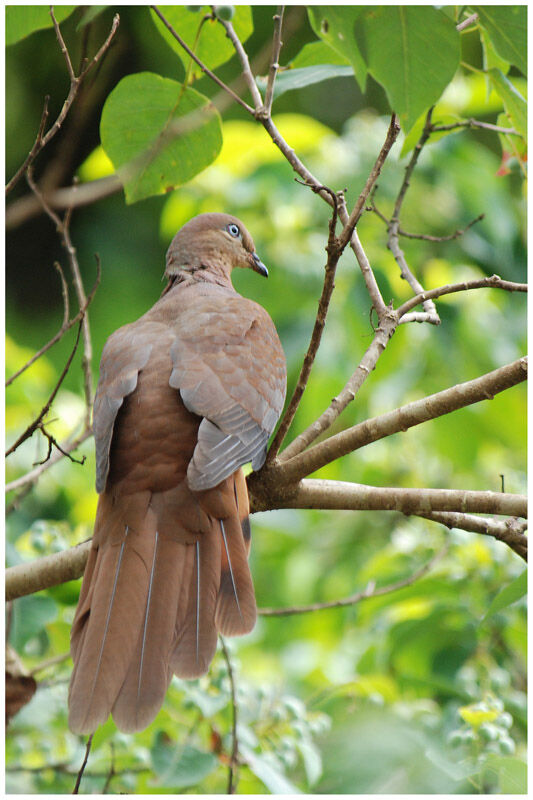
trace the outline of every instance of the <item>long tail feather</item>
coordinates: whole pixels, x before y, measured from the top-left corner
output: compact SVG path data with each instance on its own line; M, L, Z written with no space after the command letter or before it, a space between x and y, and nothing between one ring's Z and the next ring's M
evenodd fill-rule
M256 605L253 584L249 568L241 526L235 518L230 518L225 521L219 520L220 533L223 544L221 555L221 574L220 585L215 614L215 620L218 630L224 635L242 635L251 631L255 624L256 618Z

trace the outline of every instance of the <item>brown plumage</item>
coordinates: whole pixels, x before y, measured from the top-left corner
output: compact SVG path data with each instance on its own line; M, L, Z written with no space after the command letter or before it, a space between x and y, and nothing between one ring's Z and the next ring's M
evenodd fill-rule
M256 470L264 462L267 442L281 411L285 395L285 358L273 324L263 307L237 294L230 281L232 267L249 267L264 275L268 272L255 253L252 239L238 218L223 214L204 214L189 221L174 238L167 253L168 284L160 300L144 316L112 334L104 349L94 407L98 503L93 540L71 634L71 651L74 664L69 693L69 726L76 733L91 733L112 714L119 729L132 732L148 726L159 710L173 674L190 679L205 673L215 652L218 634L238 635L250 632L256 620L256 604L248 562L250 539L248 494L241 466L249 461Z

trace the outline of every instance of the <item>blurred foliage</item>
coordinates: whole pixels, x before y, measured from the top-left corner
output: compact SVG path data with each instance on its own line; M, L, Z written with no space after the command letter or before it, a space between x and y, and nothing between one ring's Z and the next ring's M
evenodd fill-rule
M279 510L254 516L251 564L259 606L282 607L344 598L373 584L380 587L408 577L447 543L447 552L424 578L398 591L340 609L282 617L262 617L248 638L227 643L236 685L240 752L246 764L238 768L239 793L525 793L526 621L522 562L500 542L395 514ZM108 334L150 308L160 293L165 250L176 229L195 213L224 210L243 217L272 276L264 283L248 272L234 275L237 290L262 302L275 321L287 356L290 388L294 386L315 316L326 257L328 207L294 179L294 174L261 128L234 104L222 117L223 147L215 162L179 189L126 207L119 194L73 212L72 233L87 288L94 282L96 250L102 261L104 278L89 312L96 363ZM403 208L402 227L411 232L446 236L484 212L484 219L452 242L401 240L408 262L426 288L496 273L509 280L525 281L524 151L506 159L504 143L491 131L461 129L432 139L421 155ZM225 792L232 741L231 681L226 661L220 651L207 678L192 682L174 680L162 711L147 730L134 736L119 733L111 720L97 731L82 788L86 792ZM525 492L525 390L521 385L480 404L375 443L319 471L319 477L374 484L494 490ZM442 326L401 325L371 376L331 432L494 369L525 352L525 297L481 289L441 298ZM6 739L7 791L21 794L70 792L86 744L67 730L66 700L71 661L48 662L68 652L70 627L79 590L79 580L14 602L8 638L40 684L34 698L12 721ZM384 138L388 123L386 95L369 72L365 95L350 76L289 86L274 104L276 125L321 182L345 190L349 206L359 194ZM159 32L147 8L121 6L119 35L101 68L70 113L64 130L36 162L37 177L61 174L61 185L97 179L114 169L100 148L99 125L105 98L124 77L146 70L183 81L184 68ZM59 328L62 317L61 288L52 262L65 259L49 219L33 216L7 233L7 374L12 374ZM88 440L75 456L87 455L83 467L64 458L16 503L8 518L6 552L9 566L61 550L90 536L96 505L93 446ZM460 35L462 67L437 103L434 118L445 123L471 117L502 125L519 125L525 84L517 57L491 35L496 18L485 6L482 39L476 27ZM342 256L324 339L290 438L310 424L342 387L371 340L370 302L351 252ZM51 28L21 39L6 51L6 173L13 174L31 147L47 91L53 119L69 90L66 69ZM9 446L43 407L72 348L74 329L6 390L6 439ZM324 62L335 41L317 41L321 29L318 8L308 21L303 7L288 7L283 62L306 70L325 63L362 69L338 49ZM411 294L386 246L386 229L377 216L366 212L357 227L386 301L406 299ZM48 416L47 429L61 442L83 418L83 379L79 352ZM75 62L84 36L94 50L109 32L113 6L74 10L61 26ZM418 128L395 145L380 178L375 204L390 214ZM47 442L37 433L8 460L7 481L17 478L46 456ZM270 46L272 7L254 6L247 48L252 59ZM229 83L240 72L235 57L216 70ZM209 97L216 93L204 76L193 87ZM15 204L28 192L23 180L12 194Z

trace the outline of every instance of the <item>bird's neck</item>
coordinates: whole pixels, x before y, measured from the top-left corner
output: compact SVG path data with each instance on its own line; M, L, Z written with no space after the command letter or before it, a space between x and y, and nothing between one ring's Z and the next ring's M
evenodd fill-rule
M199 266L185 265L186 266L174 267L165 273L168 279L168 283L163 291L162 296L175 287L180 286L189 286L195 284L213 284L232 289L234 288L231 282L230 271L223 265L211 266L197 265Z

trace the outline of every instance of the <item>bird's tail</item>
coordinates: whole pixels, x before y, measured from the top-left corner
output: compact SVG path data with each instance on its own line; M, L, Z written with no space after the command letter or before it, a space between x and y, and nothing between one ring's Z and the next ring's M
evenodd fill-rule
M100 497L93 541L71 634L71 651L74 664L69 693L69 726L75 733L91 733L112 714L119 729L129 732L144 729L158 713L173 673L183 678L193 678L205 673L216 650L217 634L238 635L252 630L256 616L255 596L247 560L249 545L248 500L241 470L213 489L193 495L184 483L169 491L156 494L146 492L122 496L105 493Z

